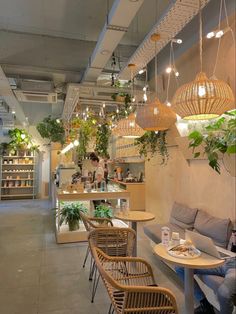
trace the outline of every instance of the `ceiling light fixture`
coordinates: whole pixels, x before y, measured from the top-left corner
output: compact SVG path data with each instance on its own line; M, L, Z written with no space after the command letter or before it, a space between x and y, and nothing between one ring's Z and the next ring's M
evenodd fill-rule
M156 97L153 102L144 105L137 110L136 123L142 128L147 131L153 131L166 130L175 123L176 117L175 113L169 108L165 105L161 103L157 96L157 42L160 38L160 34L152 34L151 39L155 45L155 87Z
M134 113L131 113L127 118L120 120L115 128L114 128L112 133L116 136L121 136L125 138L137 138L141 137L144 133L144 130L136 123L135 118L136 118Z
M199 30L200 36L199 47L200 67L200 71L197 75L194 81L188 83L178 88L172 100L173 110L185 120L204 120L216 118L232 108L234 104L234 96L232 90L229 85L225 82L220 80L214 79L208 79L206 75L202 70L202 44L203 40L202 33L202 17L201 0L199 0Z

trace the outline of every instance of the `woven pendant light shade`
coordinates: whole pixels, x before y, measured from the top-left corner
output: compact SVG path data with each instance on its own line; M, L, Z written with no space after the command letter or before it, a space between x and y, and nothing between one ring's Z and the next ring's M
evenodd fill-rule
M215 118L221 115L225 112L233 108L234 102L234 96L232 91L229 85L223 81L215 79L208 79L204 72L199 72L196 77L195 80L180 87L176 92L173 98L172 103L172 107L175 112L185 120L203 120Z
M139 108L137 112L136 121L141 128L147 131L161 131L169 129L176 121L176 114L168 107L160 102L158 98L157 99L156 97L154 101Z
M144 134L144 130L135 122L135 117L134 113L131 113L127 118L120 120L115 128L114 128L112 133L117 136L121 136L127 138L136 138L140 137Z

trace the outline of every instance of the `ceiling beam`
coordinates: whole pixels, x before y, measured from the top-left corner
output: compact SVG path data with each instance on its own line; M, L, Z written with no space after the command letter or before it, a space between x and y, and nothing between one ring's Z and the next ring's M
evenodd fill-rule
M96 46L89 60L89 64L88 64L82 79L82 82L86 81L90 81L92 82L96 81L98 77L101 73L106 65L123 36L127 31L130 24L133 19L141 6L144 0L133 1L123 0L115 0L109 13L105 24L102 31L99 36Z

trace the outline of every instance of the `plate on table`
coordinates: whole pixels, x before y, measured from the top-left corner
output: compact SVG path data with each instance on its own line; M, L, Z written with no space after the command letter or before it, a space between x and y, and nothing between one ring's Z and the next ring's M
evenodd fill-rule
M187 246L183 244L181 244L174 247L169 247L167 250L168 254L176 258L191 259L193 259L198 257L201 255L201 251L200 251L196 248L193 246Z

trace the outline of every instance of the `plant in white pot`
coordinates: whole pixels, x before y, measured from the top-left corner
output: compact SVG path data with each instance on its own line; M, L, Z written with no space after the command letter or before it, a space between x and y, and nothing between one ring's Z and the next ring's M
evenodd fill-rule
M62 208L60 212L60 225L62 225L64 223L68 224L69 228L69 231L74 231L78 229L79 229L81 218L80 213L87 213L87 208L80 202L62 202Z

